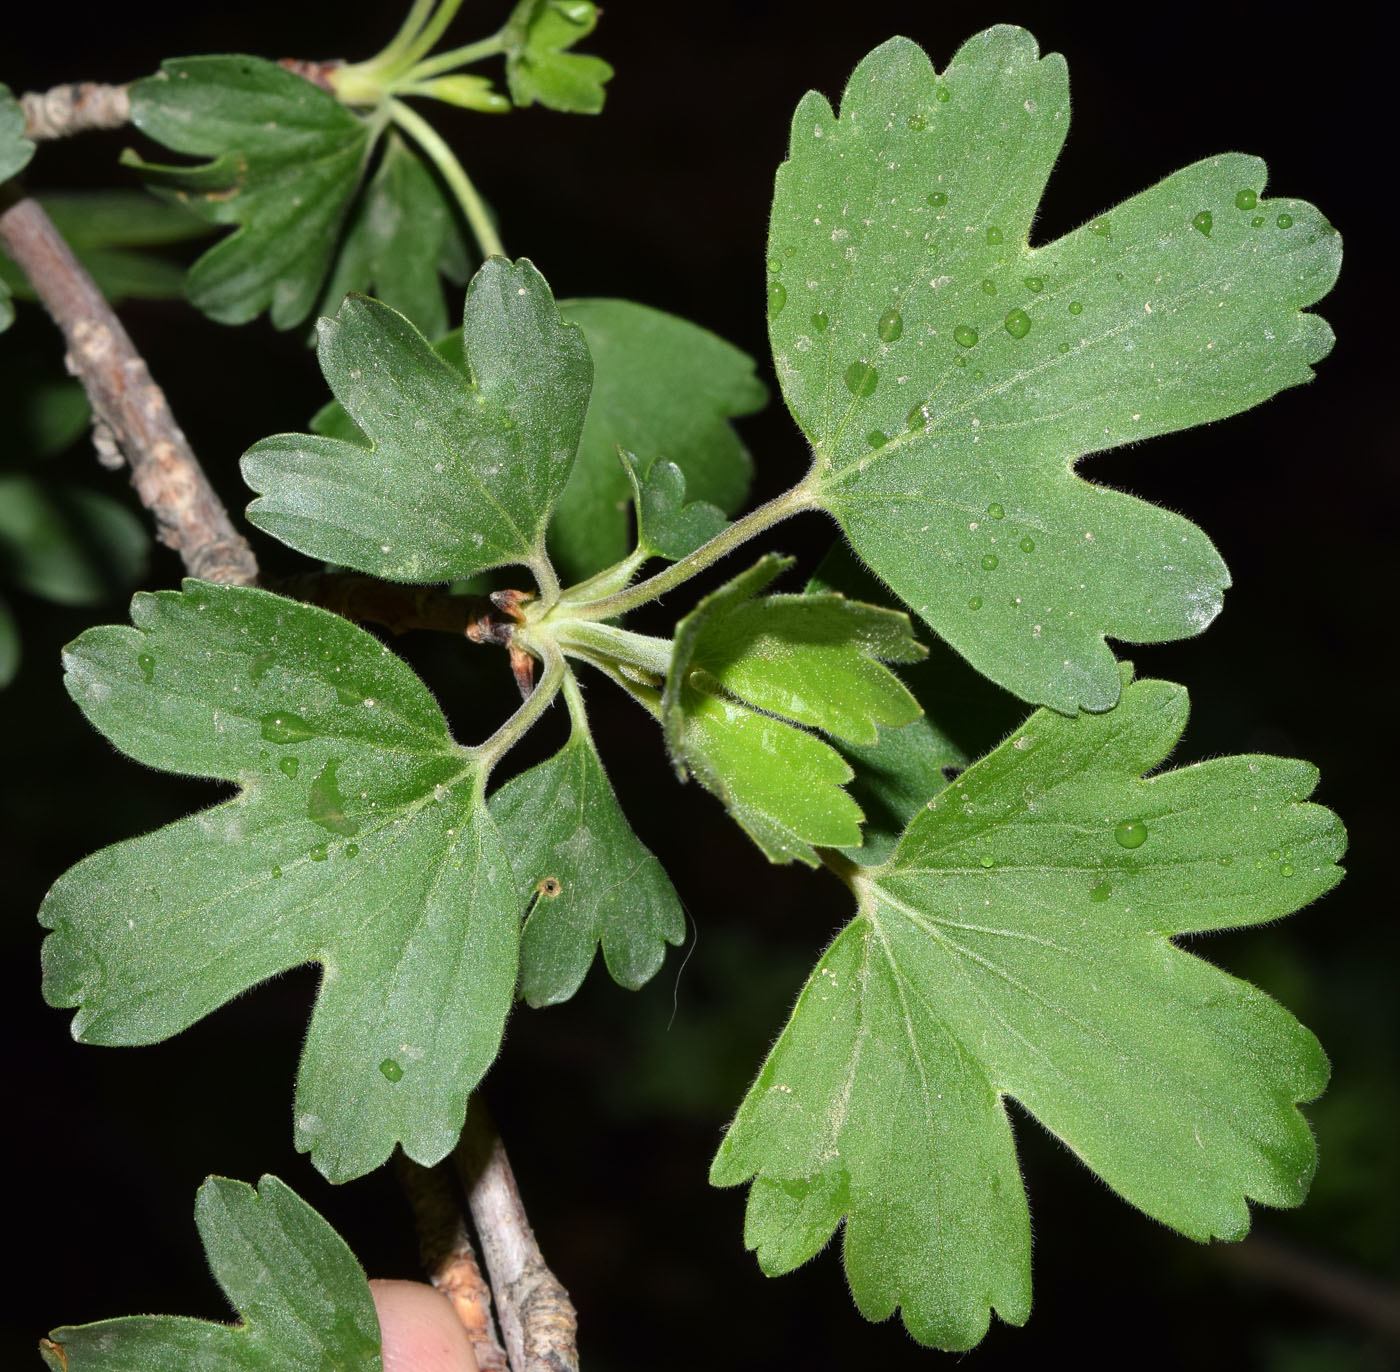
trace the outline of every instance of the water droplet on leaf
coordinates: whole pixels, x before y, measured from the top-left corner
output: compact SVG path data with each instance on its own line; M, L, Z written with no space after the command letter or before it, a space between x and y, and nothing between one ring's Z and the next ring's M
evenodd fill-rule
M346 845L344 852L347 858L353 858L357 856L359 852L358 844L350 843Z
M1024 537L1020 543L1020 547L1023 552L1029 553L1034 551L1035 545L1033 540L1029 537Z
M989 855L983 855L980 859L980 865L985 869L991 869L994 865L994 859Z
M811 323L814 329L820 332L824 332L829 325L829 318L824 311L818 311L811 316Z
M958 325L953 331L955 341L964 348L971 348L977 344L979 336L976 330L967 325Z
M386 1058L379 1065L380 1072L390 1084L400 1082L404 1074L403 1069L397 1061L391 1058Z
M939 102L947 103L950 99L950 91L945 87L940 87L936 90L935 97Z
M1005 329L1013 338L1018 339L1024 338L1031 330L1032 322L1028 314L1023 309L1017 308L1009 312L1005 317L1004 324Z
M877 324L877 333L884 342L893 342L900 338L903 332L903 321L900 313L895 307L890 307L880 317Z
M1192 220L1193 227L1207 237L1211 235L1213 224L1213 217L1210 211L1203 210L1195 215Z
M1251 226L1257 228L1262 227L1265 222L1264 216L1256 216L1251 219Z
M328 759L321 771L312 783L308 795L308 818L335 833L347 837L358 832L359 824L344 814L344 799L338 788L337 775L338 759Z
M1034 292L1039 292L1043 290L1044 283L1042 278L1032 276L1024 279L1024 283L1028 289Z
M143 653L137 656L136 661L138 667L146 684L153 683L155 667L155 659L151 654Z
M769 284L767 295L767 312L770 319L775 318L780 314L787 302L787 291L783 283L776 281Z
M888 441L888 437L882 430L876 429L870 432L867 436L867 443L873 449L877 449L883 447Z
M1286 213L1282 213L1277 216L1276 222L1279 229L1287 229L1293 227L1293 221L1292 216Z
M993 554L987 554L982 557L981 562L981 566L983 570L990 571L995 570L999 564L999 560L997 556Z
M286 757L279 761L278 765L279 769L290 779L295 779L299 769L299 759L295 757Z
M1292 865L1288 863L1282 863L1279 868L1280 875L1285 878L1293 877L1294 873L1294 869Z
M989 279L984 279L981 284L981 288L983 292L989 295L995 295L997 289L995 283Z
M986 242L990 245L997 245L1003 243L1003 234L999 227L989 227L986 232Z
M1252 189L1242 189L1235 195L1235 204L1238 209L1245 211L1254 209L1258 201L1257 193Z
M1106 219L1100 219L1091 223L1090 230L1097 235L1105 237L1111 237L1110 222Z
M984 601L979 597L972 597L967 602L969 610L974 611L980 610Z
M917 112L908 117L907 124L910 130L915 131L921 131L927 126L927 118L923 113Z
M781 260L775 257L770 257L767 261L767 267L769 272L775 274L780 272L782 268L782 264Z
M1118 844L1127 849L1135 849L1143 845L1147 839L1148 833L1145 823L1138 820L1120 822L1115 830L1114 836Z
M862 398L874 395L878 385L878 370L865 359L860 359L849 365L844 374L844 381L847 388L853 395Z
M1111 887L1106 881L1098 880L1089 888L1089 898L1098 904L1106 901L1111 897Z
M1068 306L1069 312L1074 315L1080 314L1083 308L1082 303L1078 301L1071 301Z
M313 861L326 861L328 854L328 847L324 844L313 846L309 853Z
M1004 507L999 503L994 502L988 506L987 512L990 517L996 519L1002 519L1005 515Z
M946 205L948 201L948 197L946 193L942 192L934 192L929 194L926 198L927 203L931 206L936 207L941 207Z
M271 870L271 876L275 879L280 879L283 874L280 866L274 866Z

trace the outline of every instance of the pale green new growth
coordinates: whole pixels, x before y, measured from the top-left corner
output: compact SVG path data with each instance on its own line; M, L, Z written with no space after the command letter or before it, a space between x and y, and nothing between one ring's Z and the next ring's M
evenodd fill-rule
M276 1177L264 1175L257 1190L244 1183L212 1176L198 1189L195 1221L213 1276L243 1321L237 1326L178 1316L132 1316L53 1330L40 1351L52 1372L151 1372L158 1368L184 1368L215 1372L381 1372L380 1327L366 1275L343 1240L319 1214Z
M853 776L850 767L830 745L794 725L806 725L855 742L874 743L880 725L906 725L921 714L917 702L881 662L918 660L923 650L909 636L905 615L848 601L839 595L754 597L791 563L771 555L705 599L679 624L660 708L668 748L680 775L694 775L726 804L733 816L776 863L796 859L816 865L816 848L858 845L861 810L841 788Z
M367 441L287 433L260 441L243 456L246 482L263 496L248 507L251 521L302 552L389 579L416 582L446 581L512 562L539 566L552 507L568 481L588 408L592 368L583 332L562 320L545 281L529 262L491 258L477 272L467 291L464 330L467 376L450 366L405 318L368 297L350 296L335 320L322 320L318 358L331 389Z
M969 1348L983 1336L992 1309L1014 1324L1029 1314L1030 1227L1002 1096L1011 1096L1132 1204L1196 1239L1240 1237L1249 1226L1247 1199L1284 1206L1301 1202L1314 1168L1314 1141L1296 1106L1324 1089L1328 1063L1312 1035L1266 995L1172 945L1174 935L1260 923L1288 914L1335 885L1345 833L1330 811L1304 802L1317 780L1311 765L1267 757L1231 757L1139 779L1168 755L1186 721L1185 691L1150 680L1128 687L1115 711L1069 719L1045 709L919 812L885 865L847 871L859 912L823 957L720 1149L711 1177L723 1186L754 1178L745 1237L768 1273L786 1272L818 1251L844 1219L846 1270L862 1313L881 1320L898 1307L915 1338L945 1348Z
M135 596L132 626L88 629L65 653L66 687L90 720L124 752L151 767L238 784L238 794L218 806L92 855L60 877L43 903L45 996L53 1005L75 1007L74 1036L98 1044L150 1043L178 1032L253 985L308 961L325 969L296 1084L295 1142L329 1178L346 1181L383 1163L397 1142L418 1162L433 1164L455 1144L470 1092L496 1054L515 986L521 902L503 842L483 800L483 763L453 742L432 696L408 667L368 634L338 616L260 591L188 581L184 591Z
M599 113L606 98L603 87L613 74L612 66L599 57L567 51L596 28L599 9L591 0L520 0L502 31L501 40L506 56L507 83L514 104L525 107L535 102L562 112Z
M807 489L840 520L858 553L909 605L985 674L1027 699L1066 711L1111 708L1119 692L1114 659L1103 638L1149 643L1198 633L1218 614L1229 575L1207 537L1185 519L1072 474L1080 456L1233 414L1308 378L1333 337L1323 320L1299 312L1329 290L1341 259L1338 235L1312 206L1296 200L1263 201L1264 164L1236 153L1199 162L1052 244L1029 247L1031 221L1069 123L1066 66L1018 28L995 27L967 41L940 76L915 43L892 38L857 66L836 117L824 97L810 92L795 111L788 159L778 171L769 240L770 332L782 392L816 451Z

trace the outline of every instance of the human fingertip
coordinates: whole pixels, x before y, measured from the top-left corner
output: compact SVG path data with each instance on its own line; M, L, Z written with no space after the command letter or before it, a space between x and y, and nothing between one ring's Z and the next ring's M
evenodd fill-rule
M392 1279L373 1279L369 1283L381 1324L383 1372L478 1372L478 1366L465 1330L447 1298L430 1286L420 1282Z

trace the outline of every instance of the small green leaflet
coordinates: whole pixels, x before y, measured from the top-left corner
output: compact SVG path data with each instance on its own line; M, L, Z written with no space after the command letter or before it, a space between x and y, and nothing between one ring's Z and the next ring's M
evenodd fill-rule
M784 1273L813 1256L844 1220L846 1272L861 1312L879 1321L897 1309L918 1341L953 1350L978 1343L994 1310L1011 1324L1025 1321L1030 1303L1030 1224L1003 1097L1011 1096L1120 1194L1147 1214L1197 1239L1242 1237L1249 1225L1247 1199L1278 1206L1300 1203L1314 1170L1314 1140L1295 1103L1314 1099L1326 1085L1329 1064L1313 1036L1269 997L1173 945L1175 935L1259 924L1286 915L1336 885L1346 835L1332 812L1304 801L1318 779L1310 764L1262 756L1229 757L1140 778L1166 758L1186 722L1186 692L1163 681L1128 685L1112 713L1068 718L1046 709L918 813L884 866L847 871L859 912L825 953L720 1148L711 1180L729 1186L753 1179L745 1235L767 1273Z
M185 1368L216 1372L381 1372L381 1332L367 1277L349 1248L324 1218L276 1177L264 1174L256 1190L247 1183L211 1176L198 1190L194 1217L210 1268L243 1323L232 1325L179 1316L135 1316L55 1329L41 1344L41 1352L51 1372L150 1372L157 1368Z
M534 902L521 939L520 995L534 1007L567 1001L581 985L600 943L609 973L621 986L637 990L661 967L666 945L683 943L686 924L679 900L659 861L636 839L617 801L587 729L578 718L569 741L559 753L508 783L490 798L490 810L506 842L524 903Z
M815 848L859 845L862 811L842 788L852 775L851 768L830 745L795 725L806 725L852 741L875 743L880 724L903 725L919 717L919 705L881 660L912 661L924 655L902 614L848 601L838 595L754 597L792 562L770 554L746 572L707 597L679 624L659 712L669 751L680 775L694 775L721 800L772 861L817 863Z
M0 84L0 184L17 175L28 163L34 152L34 143L23 136L26 123L24 111L7 86ZM4 280L0 278L0 331L7 329L13 319L13 309L8 288Z
M440 338L449 327L442 277L462 284L468 276L467 246L460 227L458 212L426 163L395 134L388 135L380 165L357 200L316 313L318 317L334 315L349 292L369 293L405 316L429 339Z
M591 0L520 0L501 33L506 57L507 86L516 106L527 106L536 102L559 112L600 113L605 97L603 87L613 74L613 68L601 58L567 51L593 32L600 10Z
M675 463L659 458L647 464L625 449L618 450L632 489L637 522L637 545L648 553L674 562L684 558L719 534L729 524L722 510L705 501L686 501L686 475Z
M212 223L241 226L202 256L190 270L185 288L191 303L218 322L241 325L267 309L274 327L287 330L301 323L317 303L337 250L342 224L371 150L371 127L316 85L272 62L249 56L211 56L167 60L156 74L131 86L132 123L172 151L212 159L196 167L150 164L128 150L122 161Z
M410 669L373 637L334 614L262 591L186 581L183 591L136 595L132 626L87 630L65 653L67 689L92 723L121 750L147 766L237 784L237 795L193 816L91 855L61 876L43 902L45 995L52 1005L76 1008L74 1037L102 1044L140 1044L168 1038L260 981L310 961L325 968L296 1083L295 1142L328 1178L343 1182L382 1164L397 1142L418 1162L434 1164L456 1144L471 1090L495 1057L515 987L521 906L506 849L483 801L484 778L473 754L454 743L431 695Z
M685 477L687 499L714 505L727 515L736 512L747 498L752 462L729 420L763 407L767 391L754 375L754 360L738 349L692 322L627 300L579 299L559 302L561 317L582 329L593 363L592 387L577 456L549 532L549 552L565 581L578 582L621 560L630 549L628 508L632 493L628 475L618 462L618 446L644 455L665 454L651 462L671 461ZM315 433L365 442L339 404L333 401L312 418ZM467 371L459 330L436 343L436 352L459 371Z
M1340 238L1313 206L1292 199L1262 200L1266 171L1259 159L1231 153L1194 164L1052 244L1029 248L1030 223L1068 127L1067 69L1022 30L1001 25L968 40L940 76L917 45L896 37L873 51L850 77L838 118L821 95L809 92L793 115L789 158L778 170L769 241L769 330L783 395L816 452L808 489L841 523L858 553L894 591L981 672L1026 699L1068 712L1111 708L1119 693L1115 661L1103 638L1152 643L1200 633L1219 611L1229 574L1205 534L1181 517L1074 475L1080 456L1234 414L1308 378L1333 341L1325 321L1300 312L1327 292L1340 265Z
M163 202L142 190L110 190L106 191L45 193L36 197L74 253L112 304L127 299L175 299L183 295L186 271L178 258L152 250L205 237L214 230L178 202ZM20 298L33 299L33 292L18 268L0 251L0 279Z
M446 363L406 318L367 296L349 296L334 320L321 320L318 359L331 389L368 441L299 434L277 435L255 444L242 459L243 477L262 497L248 507L250 521L301 552L387 579L427 583L467 577L495 566L538 561L551 511L569 477L588 405L592 367L583 333L561 319L546 282L529 262L490 258L467 288L463 339L469 365L467 376Z

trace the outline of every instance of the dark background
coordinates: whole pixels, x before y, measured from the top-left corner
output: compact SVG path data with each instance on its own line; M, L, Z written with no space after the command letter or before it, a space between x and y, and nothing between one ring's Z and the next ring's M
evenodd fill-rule
M1334 1085L1311 1110L1322 1161L1310 1203L1297 1213L1263 1212L1247 1245L1202 1249L1131 1212L1023 1114L1015 1112L1035 1226L1036 1309L1025 1331L999 1326L964 1362L981 1372L1055 1355L1097 1365L1363 1370L1396 1365L1397 1354L1363 1318L1326 1305L1324 1274L1353 1296L1400 1276L1393 752L1388 662L1395 634L1393 408L1395 301L1381 148L1395 139L1380 36L1316 22L1304 31L1257 7L1004 4L994 9L897 2L842 6L786 0L670 6L615 0L587 46L617 66L604 116L441 116L468 170L499 211L507 248L533 257L559 295L626 295L698 320L763 359L764 237L771 184L795 101L810 86L836 97L858 57L896 31L921 41L941 67L964 37L994 21L1020 22L1069 59L1076 119L1036 229L1043 242L1201 156L1236 148L1266 157L1272 191L1321 205L1348 243L1340 285L1319 307L1340 339L1314 382L1228 422L1092 460L1089 473L1188 514L1215 538L1236 578L1223 618L1200 639L1133 653L1140 670L1188 683L1196 710L1178 761L1254 749L1301 755L1322 766L1320 800L1340 811L1352 832L1351 875L1338 893L1281 926L1212 939L1209 956L1272 991L1317 1031L1334 1059ZM897 1321L869 1327L849 1302L836 1250L782 1280L765 1280L741 1245L743 1192L710 1190L705 1171L721 1130L818 951L848 915L843 890L820 874L770 867L705 794L673 785L654 727L601 683L591 691L604 756L640 833L665 861L693 917L699 940L635 996L594 974L571 1005L515 1015L487 1085L544 1249L579 1306L586 1367L936 1367L951 1359L913 1346ZM200 1257L190 1207L203 1176L278 1173L330 1217L373 1275L417 1275L413 1229L389 1171L334 1190L291 1147L289 1093L315 977L305 970L251 993L171 1043L133 1051L79 1046L39 997L35 908L51 880L83 854L206 805L214 789L138 770L88 729L59 687L58 648L90 622L124 619L123 596L94 614L23 601L26 666L0 702L5 728L3 956L12 1155L7 1181L12 1276L4 1320L5 1366L38 1366L32 1341L54 1325L146 1310L225 1316ZM7 13L0 77L18 91L75 79L131 80L169 56L210 51L360 58L376 50L398 21L399 5L246 0L238 5L26 6L32 30L18 42ZM300 427L325 394L311 352L265 323L221 329L175 303L126 306L123 315L229 506L244 505L236 458L262 435ZM503 663L468 661L457 644L404 642L464 739L482 738L512 704ZM804 442L778 400L742 427L757 461L756 496L775 494L804 471ZM42 149L28 173L33 186L125 184L114 158L133 133ZM55 333L35 316L0 341L0 370L17 354L59 353ZM781 529L776 543L814 558L831 539L815 517ZM452 30L461 42L493 30L506 5L474 0ZM1282 1254L1299 1287L1249 1275L1249 1254ZM81 443L64 460L81 480L120 492ZM148 585L173 585L179 566L160 551ZM297 559L256 537L273 571Z

